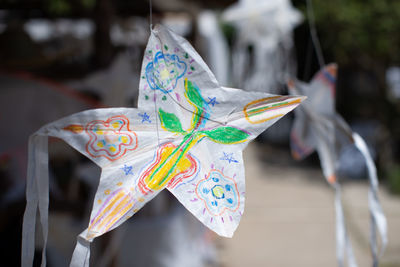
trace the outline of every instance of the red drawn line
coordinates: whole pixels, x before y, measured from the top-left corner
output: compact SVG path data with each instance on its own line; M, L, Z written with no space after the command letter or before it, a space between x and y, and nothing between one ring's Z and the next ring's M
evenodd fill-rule
M93 157L104 157L111 161L115 161L125 155L127 151L136 149L138 145L136 133L129 129L129 120L126 116L122 115L118 115L116 116L110 117L107 121L97 120L89 122L85 128L86 133L89 135L90 139L86 145L86 152ZM116 157L104 149L98 150L93 147L93 143L97 140L97 136L92 131L94 126L99 123L104 125L107 127L109 126L111 121L115 119L121 119L125 123L116 131L118 135L122 135L119 133L125 125L128 133L134 135L134 139L132 136L128 135L131 140L128 145L123 143L119 144L118 148L118 152L116 155L120 154L122 150L121 146L127 146L131 145L134 140L135 142L135 146L132 148L124 148L122 154ZM89 145L95 152L104 151L107 155L102 154L98 155L94 155L89 149Z

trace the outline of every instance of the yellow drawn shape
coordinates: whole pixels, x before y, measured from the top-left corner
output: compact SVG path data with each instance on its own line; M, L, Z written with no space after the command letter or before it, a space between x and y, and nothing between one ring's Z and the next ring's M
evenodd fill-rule
M121 218L129 209L132 205L132 203L129 205L124 209L122 209L125 205L129 203L130 199L130 197L129 195L125 195L125 196L116 207L112 209L111 206L114 206L110 203L107 207L110 211L111 210L110 214L104 218L100 224L95 227L98 229L100 229L110 221L115 221L114 217L115 218ZM119 197L115 199L119 199L122 197Z
M107 232L115 223L131 209L133 205L131 202L129 205L128 205L121 211L116 216L111 222L109 225L109 226L106 227L105 232Z
M166 69L168 68L164 68L161 72L160 74L162 75L160 75L162 80L168 79L169 78L169 74L170 74L168 70Z
M119 122L115 122L113 123L112 124L113 128L117 128L121 125L120 124Z
M224 194L224 191L221 186L217 186L212 189L213 193L217 198L221 198Z
M70 125L69 125L63 128L63 130L72 131L70 132L76 133L77 133L77 134L82 132L84 128L82 125L72 124Z
M95 225L104 215L106 213L110 210L119 199L125 195L123 191L120 191L114 196L112 200L106 207L97 217L93 222L89 228L90 229L92 225ZM105 190L108 191L110 190Z
M165 186L173 177L179 173L183 172L190 168L192 164L189 159L185 156L181 157L181 159L177 162L178 159L182 152L179 151L172 155L169 159L161 168L157 168L158 164L153 169L146 177L144 181L149 188L153 190L159 190L165 187ZM176 147L171 146L164 148L161 154L161 158L158 162L164 162L167 157L172 154ZM170 170L173 168L172 172Z

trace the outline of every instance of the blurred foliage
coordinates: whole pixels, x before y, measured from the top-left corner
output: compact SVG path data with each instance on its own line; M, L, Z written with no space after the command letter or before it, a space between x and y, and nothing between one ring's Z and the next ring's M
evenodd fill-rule
M71 10L71 5L65 0L48 0L47 3L47 7L50 13L56 15L67 15Z
M77 0L73 1L69 0L46 0L46 6L50 14L54 16L63 16L70 15L70 14L73 10L74 9L80 9L89 10L93 9L96 3L96 0Z
M328 1L322 0L313 0L316 24L321 41L324 50L332 52L336 61L341 64L349 64L353 63L364 64L368 62L380 61L383 65L400 63L400 1L396 0L332 0ZM307 15L305 2L301 9Z
M390 189L393 193L398 194L400 195L400 165L396 165L395 167L389 169L387 176L388 178L388 185Z

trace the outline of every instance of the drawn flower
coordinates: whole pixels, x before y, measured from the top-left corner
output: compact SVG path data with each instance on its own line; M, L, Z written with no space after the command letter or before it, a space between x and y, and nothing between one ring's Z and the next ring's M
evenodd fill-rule
M122 115L112 117L105 121L100 120L96 120L88 123L85 128L86 133L90 136L90 139L86 146L86 150L88 154L94 157L104 157L112 161L122 157L127 151L136 149L137 145L137 134L129 129L129 122L128 118Z
M200 180L196 187L195 191L198 197L204 202L207 209L211 214L216 216L221 215L228 209L231 211L236 211L239 207L240 202L240 198L237 186L233 179L225 176L218 170L213 169L215 170L211 170L207 177L202 180Z
M160 51L156 53L153 61L147 64L145 72L148 84L154 90L159 90L165 93L171 92L176 86L179 79L182 78L186 71L187 67L186 63L180 60L178 56L174 54L164 54Z

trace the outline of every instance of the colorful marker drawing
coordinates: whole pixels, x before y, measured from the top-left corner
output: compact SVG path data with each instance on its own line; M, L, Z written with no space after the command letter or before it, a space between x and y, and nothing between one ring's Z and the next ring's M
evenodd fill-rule
M141 122L144 123L146 122L151 123L150 116L145 112L137 114L141 117L141 120L142 118Z
M143 194L147 194L151 192L160 190L167 186L173 188L186 179L190 178L198 172L199 166L200 163L188 153L184 153L183 150L170 143L167 143L157 150L155 157L151 163L140 176L138 183L138 187Z
M219 104L219 103L216 99L216 97L208 97L209 100L207 104L214 106L217 104Z
M161 123L161 127L166 131L183 136L182 140L178 146L171 143L167 143L163 145L157 150L153 159L148 163L146 168L141 172L137 181L137 188L140 190L134 194L141 194L142 198L166 188L173 189L182 183L196 176L200 167L200 163L190 153L190 149L205 138L217 143L226 144L234 144L245 142L250 135L248 132L231 126L219 126L208 130L203 129L206 121L210 115L207 104L201 95L200 90L193 82L186 79L184 82L185 92L184 96L194 109L191 120L190 126L186 131L182 127L182 123L175 114L166 112L160 108L158 112ZM123 192L119 189L116 191L107 193L112 195L107 199L107 204L102 205L96 217L89 228L89 235L95 236L109 230L118 220L118 218L123 218L129 211L126 207L134 205L127 204L129 199L133 199L131 195L135 190L122 196ZM212 189L212 194L221 198L227 196L226 201L231 204L226 206L232 209L233 205L237 205L238 194L233 193L235 185L231 182L228 186L229 179L221 177L221 181L225 181L222 186L227 193L223 196L217 195L222 192L219 185ZM107 121L107 125L114 122L115 118L119 118L119 115L111 118ZM124 164L123 170L127 173L127 166ZM109 214L104 220L104 214ZM99 129L93 127L95 132ZM218 203L213 201L210 205ZM228 190L232 187L232 192ZM96 122L89 125L100 123Z
M180 60L176 54L165 54L160 51L155 54L153 61L149 63L146 67L146 72L145 72L148 84L154 90L159 90L165 93L171 92L176 86L179 79L183 77L186 71L187 67L185 62Z
M123 170L126 176L129 175L133 175L133 167L131 166L129 166L125 164L124 165L122 168L119 169Z
M122 115L109 118L105 121L97 120L88 123L85 129L86 133L90 136L90 140L86 146L86 152L93 157L104 157L112 161L122 157L128 150L135 150L138 144L136 133L129 129L129 119Z
M233 153L229 153L223 152L223 156L219 159L222 160L224 160L228 162L229 163L238 163L238 160L235 159L233 155Z
M109 192L105 192L106 196L108 194L109 196L104 202L101 207L98 211L96 215L91 219L88 229L88 238L92 238L108 231L114 227L120 220L126 216L128 212L132 209L135 204L135 201L133 197L131 192L123 188L121 188L111 193Z
M222 172L218 170L212 169L208 175L204 179L200 180L195 189L196 195L203 201L206 208L209 213L214 216L220 216L224 214L226 210L230 210L232 212L236 212L239 208L240 200L240 196L236 182L231 178L224 176Z
M138 145L137 134L133 131L129 129L130 123L128 118L123 115L119 115L108 118L106 121L98 120L90 121L86 126L75 124L68 125L62 129L68 131L78 134L82 133L84 131L89 136L89 140L86 145L86 152L91 156L95 158L99 157L103 157L111 161L117 160L126 154L127 151L131 151L136 149Z
M249 137L248 133L242 130L232 127L227 126L214 128L210 130L202 130L209 115L207 104L201 95L198 87L191 81L185 79L184 83L185 91L185 97L195 110L192 115L191 123L191 127L185 131L182 127L182 123L175 114L166 112L160 108L159 113L162 128L166 131L182 135L183 139L178 146L167 144L161 147L157 152L155 158L147 169L141 175L139 179L138 185L143 194L162 189L167 185L172 188L184 179L191 177L197 173L198 165L194 159L189 154L190 149L204 138L208 138L212 141L225 144L233 144L243 142Z
M274 97L269 97L257 100L250 102L243 108L243 112L245 116L246 120L252 124L257 124L261 123L277 118L284 116L287 113L287 109L291 110L295 106L296 106L303 100L299 99L294 99L294 100L287 96L272 96Z

